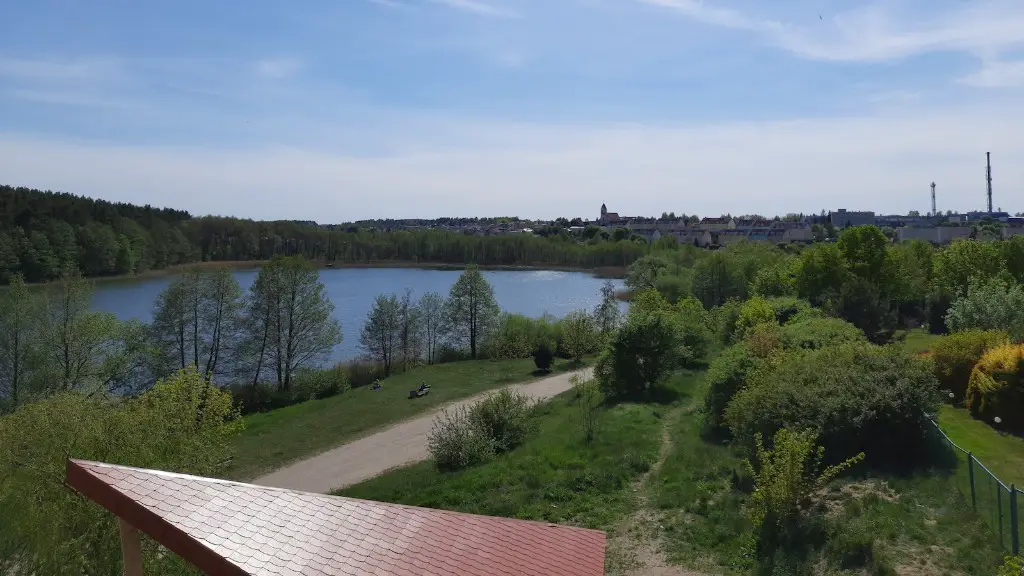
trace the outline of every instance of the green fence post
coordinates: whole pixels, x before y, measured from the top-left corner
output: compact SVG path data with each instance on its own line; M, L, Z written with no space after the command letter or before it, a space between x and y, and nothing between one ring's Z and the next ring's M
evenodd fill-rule
M1000 541L1002 545L1004 533L1002 523L1003 519L1003 513L1001 504L1002 498L1002 490L1003 486L997 479L993 478L996 483L997 498L998 518Z
M976 494L974 476L974 458L971 452L968 452L968 461L969 477L972 506L976 509Z
M1017 492L1014 484L1011 484L1010 489L1010 511L1011 531L1012 553L1016 556L1019 552L1019 535L1018 522L1017 499Z

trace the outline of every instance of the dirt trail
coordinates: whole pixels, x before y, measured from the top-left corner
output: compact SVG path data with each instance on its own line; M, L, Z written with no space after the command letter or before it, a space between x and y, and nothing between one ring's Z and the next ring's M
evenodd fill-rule
M634 482L632 489L636 496L635 511L626 518L610 536L607 548L611 561L608 572L613 575L630 576L705 576L701 573L685 570L677 566L670 566L661 550L662 530L657 512L650 505L650 479L655 478L671 451L672 445L671 430L673 425L682 413L694 407L690 406L674 410L665 417L663 422L661 444L658 457L649 470Z
M388 470L423 460L428 458L427 439L434 419L443 409L469 405L485 397L489 393L482 393L435 409L423 415L402 422L366 437L356 440L307 459L299 461L254 480L254 484L321 493L349 486L381 474ZM517 390L537 399L546 400L571 388L570 378L577 374L589 377L591 369L566 373L531 382L507 386L513 390Z

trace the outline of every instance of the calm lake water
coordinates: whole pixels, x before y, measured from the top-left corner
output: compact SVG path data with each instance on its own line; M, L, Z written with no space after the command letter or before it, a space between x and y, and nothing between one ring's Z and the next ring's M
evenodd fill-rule
M332 353L332 361L346 360L359 356L359 334L374 299L379 294L392 292L401 295L407 287L413 290L413 298L431 291L446 295L460 274L458 270L429 270L406 268L347 269L325 269L320 271L320 277L335 308L334 316L341 322L344 340ZM605 280L580 272L542 271L483 271L484 275L493 286L498 304L505 311L538 317L548 312L559 318L574 309L583 308L591 310L599 303L599 290ZM94 309L113 313L122 320L133 319L150 322L155 298L172 281L171 276L149 279L98 283L94 299ZM256 278L257 270L242 270L234 274L244 292ZM622 280L613 280L617 288L624 286Z

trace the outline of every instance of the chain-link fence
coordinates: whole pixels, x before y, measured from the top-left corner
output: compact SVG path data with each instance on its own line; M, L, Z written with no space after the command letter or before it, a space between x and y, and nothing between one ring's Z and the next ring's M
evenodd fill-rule
M956 459L956 477L959 488L978 513L999 536L1003 547L1016 555L1020 552L1020 506L1024 505L1024 499L1020 498L1021 491L1013 484L1008 485L1002 481L968 451L960 447L947 436L933 419L929 419L941 439L949 445Z

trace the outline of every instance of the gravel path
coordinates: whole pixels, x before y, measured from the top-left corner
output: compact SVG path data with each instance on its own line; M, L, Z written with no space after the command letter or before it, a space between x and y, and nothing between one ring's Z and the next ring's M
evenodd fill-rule
M349 486L381 474L388 470L423 460L428 458L427 437L434 419L442 409L469 405L487 396L486 392L435 409L421 416L401 422L381 431L304 460L299 461L254 480L254 484L321 493ZM566 373L526 383L512 385L507 388L520 391L537 399L546 400L571 388L570 377L576 374L590 376L590 368L578 372Z

